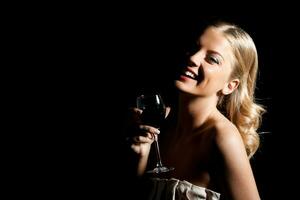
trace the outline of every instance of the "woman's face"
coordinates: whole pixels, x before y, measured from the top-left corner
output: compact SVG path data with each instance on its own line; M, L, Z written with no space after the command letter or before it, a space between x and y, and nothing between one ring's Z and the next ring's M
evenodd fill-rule
M229 43L222 34L222 33L212 27L208 27L199 39L198 44L198 51L191 56L187 65L182 72L179 78L175 83L176 87L181 91L198 96L215 96L221 91L222 93L224 88L228 87L228 83L232 68L233 58L232 50Z

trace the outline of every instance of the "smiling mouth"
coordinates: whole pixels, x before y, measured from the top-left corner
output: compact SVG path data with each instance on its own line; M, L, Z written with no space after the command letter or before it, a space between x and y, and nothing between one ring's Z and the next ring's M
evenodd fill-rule
M181 74L191 79L196 80L198 79L198 76L194 73L188 70L186 70Z

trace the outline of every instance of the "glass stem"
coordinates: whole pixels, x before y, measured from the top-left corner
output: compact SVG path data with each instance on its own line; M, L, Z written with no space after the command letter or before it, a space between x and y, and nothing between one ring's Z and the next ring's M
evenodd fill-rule
M156 167L162 167L163 165L162 166L160 151L158 141L158 137L156 134L154 140L156 153L157 159Z

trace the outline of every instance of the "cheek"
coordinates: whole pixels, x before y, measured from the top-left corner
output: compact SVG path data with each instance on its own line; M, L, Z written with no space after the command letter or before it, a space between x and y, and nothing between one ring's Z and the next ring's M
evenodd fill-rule
M204 68L203 71L203 83L205 84L212 89L218 90L222 89L225 84L227 81L227 74L223 71L220 70L215 67L210 67L212 68Z
M215 67L205 67L207 68L203 68L203 79L206 80L217 82L218 82L224 78L220 70Z

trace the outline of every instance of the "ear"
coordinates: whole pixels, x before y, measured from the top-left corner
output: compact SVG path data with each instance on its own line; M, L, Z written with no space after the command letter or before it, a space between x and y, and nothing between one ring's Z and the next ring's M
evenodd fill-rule
M240 81L238 80L240 79L234 79L230 81L231 82L226 83L223 89L222 90L222 94L225 95L231 94L238 86Z

